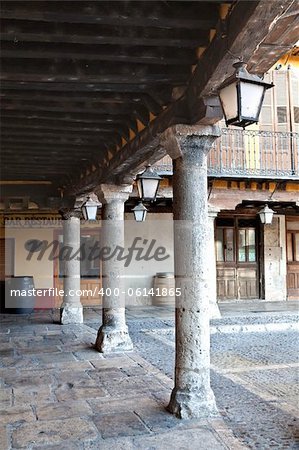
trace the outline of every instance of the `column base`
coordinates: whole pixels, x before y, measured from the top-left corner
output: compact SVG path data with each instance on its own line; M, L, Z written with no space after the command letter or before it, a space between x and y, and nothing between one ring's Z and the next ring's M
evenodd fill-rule
M74 306L69 306L67 305L62 307L60 311L60 318L61 324L74 324L83 323L83 307L81 306L76 307Z
M211 319L217 319L221 318L221 315L218 304L213 302L209 304L210 318Z
M204 399L201 392L195 392L181 391L174 388L172 392L170 402L167 408L169 412L175 415L179 418L184 419L190 419L197 418L202 419L220 416L217 408L213 391L210 388L208 392L205 392Z
M133 351L133 344L129 335L128 330L121 329L117 329L107 326L103 326L99 329L95 345L95 347L98 351L102 353L122 352Z

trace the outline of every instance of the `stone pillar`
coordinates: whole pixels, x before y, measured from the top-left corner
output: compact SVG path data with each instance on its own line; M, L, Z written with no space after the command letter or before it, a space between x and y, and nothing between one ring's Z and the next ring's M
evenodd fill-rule
M61 324L83 323L83 308L80 299L80 295L78 295L80 290L80 220L81 210L74 209L63 214L64 219L63 224L63 250L62 254L64 269L64 277L63 281L64 291L64 297L61 309Z
M209 273L209 291L210 297L209 301L210 307L210 319L214 319L221 318L219 307L217 301L217 277L216 266L215 243L215 219L219 211L219 209L214 208L209 205L208 209L209 225L210 229L209 238L209 250L207 254L207 261Z
M99 329L95 345L96 349L103 353L129 351L133 349L133 345L130 337L128 331L125 318L125 294L124 271L124 261L118 261L116 256L102 261L103 285L103 298L102 325ZM102 184L97 191L97 195L103 206L103 214L102 216L103 224L101 233L102 237L101 241L102 247L109 247L114 250L117 247L124 248L124 204L132 190L132 186L124 185L112 185Z
M217 409L213 392L210 386L210 340L209 317L210 282L207 255L209 251L210 231L207 200L207 155L213 142L220 134L219 128L215 126L187 126L179 125L166 130L161 139L161 143L173 159L174 245L176 288L181 289L181 296L176 296L176 348L175 371L175 384L168 407L169 411L181 418L203 418L217 415Z

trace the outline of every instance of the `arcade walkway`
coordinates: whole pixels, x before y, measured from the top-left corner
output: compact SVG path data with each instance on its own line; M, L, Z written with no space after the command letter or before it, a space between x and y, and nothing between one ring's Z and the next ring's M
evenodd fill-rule
M102 356L92 348L101 317L99 310L85 310L85 325L58 325L58 314L43 310L30 316L1 316L0 335L0 449L6 449L138 449L199 449L207 450L253 448L296 448L296 420L297 410L296 378L298 339L295 332L298 303L288 303L288 309L279 313L287 304L261 304L265 312L261 313L253 303L248 304L246 314L239 309L233 318L229 305L222 305L223 319L212 322L212 385L221 416L208 421L196 420L186 421L177 419L165 410L172 386L174 343L173 312L167 308L130 309L127 314L131 337L134 342L135 352ZM239 333L237 327L232 334L227 327L236 324L244 326L276 324L276 331Z

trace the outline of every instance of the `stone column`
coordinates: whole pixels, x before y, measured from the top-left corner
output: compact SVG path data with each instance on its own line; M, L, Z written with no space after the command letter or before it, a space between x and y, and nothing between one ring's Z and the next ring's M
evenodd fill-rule
M64 288L64 297L61 309L61 324L83 323L83 308L80 299L80 295L78 295L80 290L80 219L81 211L76 209L64 213L63 230L63 251L61 256L63 260L64 270L64 280L63 284Z
M130 337L128 331L125 318L125 294L124 271L124 261L119 261L116 256L102 261L103 285L103 298L102 325L99 329L95 345L96 349L103 353L129 351L133 349L133 345ZM96 192L99 199L103 205L101 239L101 246L113 249L120 248L124 248L124 204L132 190L132 186L124 185L112 185L102 184Z
M173 160L174 244L176 288L181 289L181 296L176 296L176 347L175 370L175 384L168 407L169 411L181 418L204 418L218 414L213 392L210 386L210 340L209 317L210 282L207 255L209 251L210 231L207 200L207 155L213 142L220 134L219 128L214 126L187 126L179 125L166 130L162 137L161 142Z
M215 243L215 219L219 211L219 209L214 208L209 205L208 209L209 225L210 229L209 238L209 250L207 254L207 261L209 273L209 290L210 298L209 302L210 306L210 319L214 319L221 318L219 307L217 301L217 277L216 266Z

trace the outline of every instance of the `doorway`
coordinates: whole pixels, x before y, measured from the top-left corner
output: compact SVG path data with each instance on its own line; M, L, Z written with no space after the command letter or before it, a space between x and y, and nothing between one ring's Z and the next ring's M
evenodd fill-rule
M217 294L218 300L255 299L260 298L259 285L258 241L258 223L256 218L233 217L235 218L216 218L216 225L215 235L216 255L217 285Z
M289 218L287 220L287 287L288 299L293 300L299 300L299 221Z

